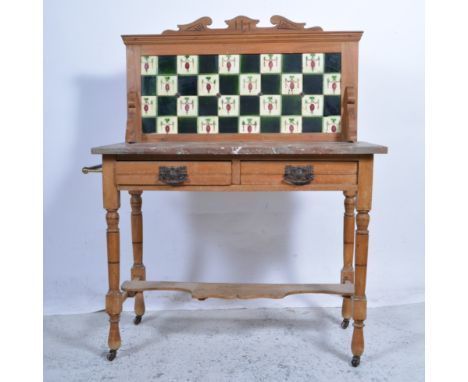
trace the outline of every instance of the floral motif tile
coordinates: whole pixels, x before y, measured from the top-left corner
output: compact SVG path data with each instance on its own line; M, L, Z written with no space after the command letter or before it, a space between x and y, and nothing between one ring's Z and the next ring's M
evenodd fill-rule
M157 97L155 96L145 96L143 97L142 98L142 102L141 107L142 117L155 117L156 115L157 103L156 104Z
M324 81L323 86L323 93L326 95L340 95L341 93L341 74L337 73L331 73L329 74L325 74L323 78Z
M156 75L158 71L158 64L157 66L158 61L158 57L156 56L141 56L141 75Z
M211 74L207 74L209 75L199 75L198 78L198 95L201 96L215 96L218 92L219 94L219 75Z
M341 120L340 116L329 116L323 118L323 125L322 132L327 133L337 133L341 131Z
M178 130L177 129L177 117L158 117L157 120L157 133L162 134L177 134Z
M260 64L261 72L262 73L272 74L273 73L281 73L282 69L282 55L280 54L262 54L260 58L261 60Z
M277 116L281 115L281 103L282 99L281 96L277 95L266 95L260 97L260 115L265 116Z
M260 92L261 86L261 78L260 74L241 74L239 79L240 81L240 95L256 95Z
M168 96L175 95L177 92L177 76L157 76L157 94L163 96Z
M186 55L188 56L179 55L181 56L177 56L177 74L182 75L189 75L198 74L198 56L190 55Z
M300 116L282 116L281 119L281 133L301 133L302 131L302 117Z
M262 54L141 56L141 103L142 131L146 134L200 134L317 133L336 133L341 131L340 121L341 107L341 53L298 53L276 54Z
M240 70L240 55L220 55L218 59L219 71L220 74L239 74Z
M310 53L306 54L302 54L302 72L305 73L323 73L324 71L324 62L325 58L323 53Z
M242 134L247 134L260 133L260 117L256 116L243 116L239 118L239 125L238 132Z
M302 79L302 74L293 74L290 73L286 74L282 74L282 94L287 95L297 95L302 93L303 86Z
M239 103L240 101L239 96L221 96L218 100L218 115L221 116L238 116L239 114Z
M198 117L198 133L201 134L217 134L219 130L219 126L218 117L211 116L209 117Z
M198 114L198 97L194 96L182 96L178 98L177 105L177 115L180 116L184 117L191 116L197 116Z
M324 99L323 95L304 95L302 98L302 115L305 116L322 116L323 114L323 107Z

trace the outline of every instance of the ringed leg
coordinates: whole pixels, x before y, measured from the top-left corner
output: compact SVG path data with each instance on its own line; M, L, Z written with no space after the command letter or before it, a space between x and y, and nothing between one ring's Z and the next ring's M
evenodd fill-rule
M357 204L357 215L356 220L357 226L355 244L355 290L353 298L353 315L354 327L351 346L353 355L352 362L352 366L357 367L360 362L360 358L364 351L364 337L363 328L367 313L366 282L368 251L368 244L369 234L368 227L370 218L369 213L371 209L372 189L372 180L373 158L371 155L359 161L358 185Z
M133 256L134 262L131 271L131 280L146 280L145 267L143 263L143 242L142 219L142 197L141 199L142 191L129 191L131 198L131 210L132 208L131 216L132 236ZM134 321L135 325L139 324L145 312L145 305L143 292L137 292L135 295L135 304L134 302L135 317Z
M108 313L110 325L108 340L109 352L107 356L108 361L112 361L116 356L117 351L121 345L120 329L119 328L120 315L122 310L122 294L120 290L120 243L119 220L118 210L120 206L120 193L115 184L114 179L114 158L104 156L103 163L103 183L104 207L107 211L106 215L107 229L107 243L108 275L109 289L106 298L106 312Z
M343 267L341 271L341 283L354 283L354 270L353 266L354 246L355 208L355 201L356 191L344 191L345 201L344 200L345 211L344 215L343 256ZM342 314L343 320L341 324L342 329L346 329L349 325L350 319L352 316L352 300L350 296L344 296L342 304Z

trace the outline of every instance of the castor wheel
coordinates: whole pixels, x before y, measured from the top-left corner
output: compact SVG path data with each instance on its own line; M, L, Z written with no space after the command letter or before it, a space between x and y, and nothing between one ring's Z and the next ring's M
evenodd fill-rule
M346 329L349 325L350 320L348 319L343 319L342 324L341 322L341 327L342 329Z
M116 358L117 350L109 350L108 354L107 355L107 359L108 361L112 361Z
M198 298L199 301L204 301L207 299L205 298Z
M353 367L355 367L359 366L360 362L360 356L353 356L351 363Z
M134 324L136 325L140 324L142 320L142 316L141 315L137 315L134 319Z

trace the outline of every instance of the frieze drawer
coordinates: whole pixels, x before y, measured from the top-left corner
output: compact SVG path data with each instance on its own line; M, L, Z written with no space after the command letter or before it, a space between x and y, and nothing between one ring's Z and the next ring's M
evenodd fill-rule
M357 166L356 162L309 161L246 161L241 163L241 183L247 185L284 185L301 186L311 184L319 184L323 185L328 184L333 185L338 184L342 185L357 184Z
M231 161L225 161L140 161L117 161L115 169L115 173L116 183L120 185L145 185L174 186L227 185L231 184Z

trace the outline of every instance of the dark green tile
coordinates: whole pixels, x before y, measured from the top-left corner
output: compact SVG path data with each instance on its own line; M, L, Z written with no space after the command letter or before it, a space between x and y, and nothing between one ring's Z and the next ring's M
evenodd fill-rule
M152 96L156 95L156 77L154 76L141 76L141 92L142 96Z
M303 93L312 95L315 94L322 94L323 92L323 75L319 74L303 74Z
M259 114L259 110L260 98L257 96L240 96L240 115L257 115Z
M243 54L245 55L241 55L240 70L241 73L260 73L260 55L256 54Z
M324 96L324 110L323 114L324 116L337 115L341 115L341 97L339 96L326 96L328 95Z
M261 77L261 92L263 95L272 94L281 94L281 75L279 74L262 74Z
M239 94L239 75L221 75L219 76L220 80L220 93L223 95L235 95Z
M286 96L282 96L282 114L283 116L290 115L301 115L301 96L290 96L284 95Z
M238 131L238 117L219 117L219 133L237 133Z
M218 99L217 97L205 96L202 96L198 97L198 114L201 116L215 116L217 115L218 103Z
M195 117L179 117L178 120L178 133L187 134L196 134L197 132L197 118Z
M173 74L177 74L177 57L175 56L159 56L158 61L158 73L168 75Z
M341 54L339 53L326 53L325 56L325 64L324 71L327 73L331 73L335 72L337 73L341 72Z
M280 129L281 121L280 117L261 117L260 122L260 132L263 133L280 133Z
M157 99L158 104L157 113L160 116L176 116L177 114L177 97L173 96L159 96Z
M142 118L142 131L147 134L150 133L155 133L156 131L156 119L154 118Z
M197 85L198 77L195 75L191 76L187 75L188 76L178 76L178 93L181 95L197 95Z
M302 54L283 54L282 59L282 66L283 64L282 72L285 73L301 73L302 71Z
M199 74L203 74L216 73L218 72L218 55L202 55L200 56L199 57Z
M322 118L320 117L303 117L302 120L302 132L305 133L318 133L322 132Z

